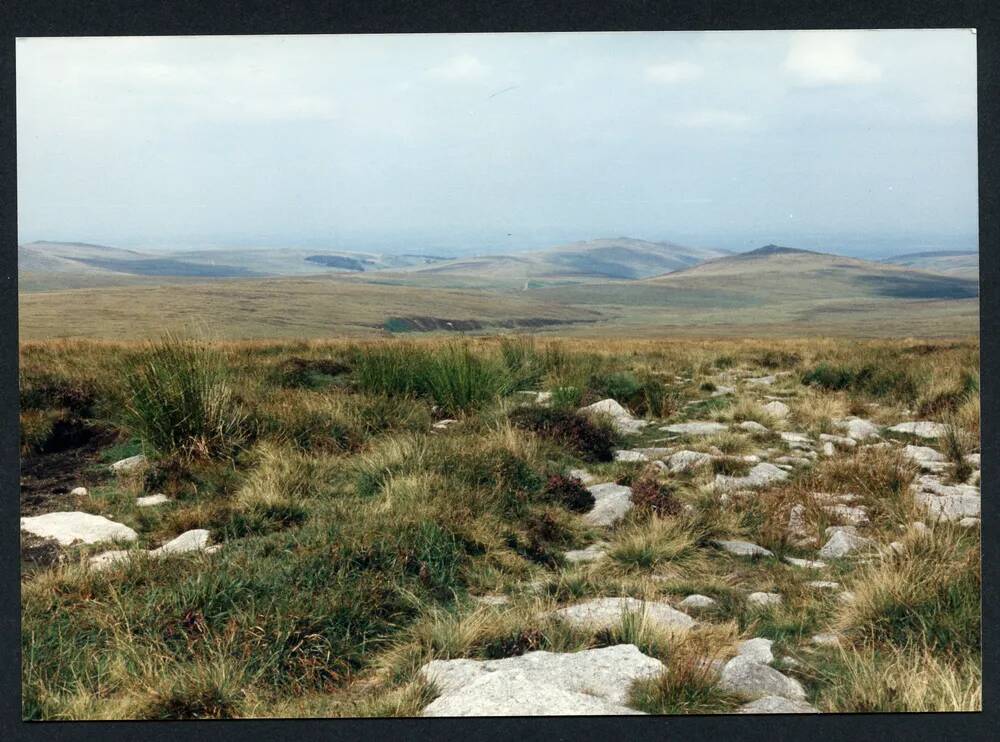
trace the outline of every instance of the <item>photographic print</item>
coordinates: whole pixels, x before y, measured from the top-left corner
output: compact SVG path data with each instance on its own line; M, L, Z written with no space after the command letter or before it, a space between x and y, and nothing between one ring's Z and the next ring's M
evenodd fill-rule
M979 297L976 32L960 29L192 36L27 37L16 40L22 716L28 720L775 714L978 711L982 710Z

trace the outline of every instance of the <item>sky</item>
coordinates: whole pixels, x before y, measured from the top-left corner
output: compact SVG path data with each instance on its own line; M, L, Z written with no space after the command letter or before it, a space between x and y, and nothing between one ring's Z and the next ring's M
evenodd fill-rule
M312 246L404 252L480 253L534 248L575 240L620 236L743 250L771 243L860 255L977 247L976 35L971 29L899 31L817 31L53 38L17 40L18 239L80 241L152 249L224 246Z

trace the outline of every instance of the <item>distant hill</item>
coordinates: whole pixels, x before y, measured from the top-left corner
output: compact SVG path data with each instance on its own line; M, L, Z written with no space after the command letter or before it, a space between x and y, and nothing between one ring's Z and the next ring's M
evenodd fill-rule
M880 262L898 265L926 271L969 278L978 279L979 273L979 256L978 251L956 251L941 250L935 251L916 252L884 258Z
M449 258L413 255L382 255L331 250L325 251L284 248L229 248L151 253L87 243L40 241L18 246L19 286L28 291L161 283L172 283L192 278L208 279L319 275L342 272L354 273L426 266Z
M904 268L899 266L813 251L770 245L755 250L708 261L692 267L651 279L659 285L725 287L768 297L772 299L798 297L805 299L847 299L851 297L918 299L964 299L978 297L978 282L969 279Z
M724 250L687 247L667 242L653 242L623 237L578 242L537 251L464 258L412 270L420 275L422 283L430 283L426 279L434 275L443 281L463 278L473 282L477 279L514 283L518 282L531 283L576 282L609 279L639 279L685 268L709 259L729 254Z

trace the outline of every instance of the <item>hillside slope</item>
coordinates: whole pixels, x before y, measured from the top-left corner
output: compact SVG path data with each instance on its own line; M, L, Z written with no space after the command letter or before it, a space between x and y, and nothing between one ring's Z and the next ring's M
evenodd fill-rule
M613 279L639 279L685 268L706 260L729 254L722 250L686 247L666 242L653 242L623 237L572 243L543 250L503 255L489 255L458 259L410 271L421 285L440 285L450 281L487 282L528 285L539 285L568 282L572 283Z
M978 279L979 273L979 255L977 251L950 251L942 250L910 253L885 258L879 262L893 264L915 269L973 279Z

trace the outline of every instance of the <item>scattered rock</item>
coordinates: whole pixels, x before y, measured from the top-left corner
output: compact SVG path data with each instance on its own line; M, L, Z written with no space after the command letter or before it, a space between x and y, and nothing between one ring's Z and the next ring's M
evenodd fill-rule
M134 471L146 464L146 456L143 454L138 454L115 462L110 465L110 470L115 473L128 473Z
M796 432L780 432L780 438L791 448L810 448L812 444L812 440L809 437L802 433Z
M456 419L443 419L433 424L432 429L443 430L454 424L458 422Z
M592 525L611 526L623 517L632 508L631 493L631 488L611 483L588 486L588 491L594 496L595 504L592 510L583 515L583 519Z
M750 542L735 540L714 540L713 544L724 551L738 556L757 557L769 557L774 556L772 552L756 544Z
M946 462L948 457L932 448L924 446L906 445L902 451L903 455L909 459L916 462Z
M852 438L827 434L820 434L819 439L824 442L830 443L836 446L847 448L855 448L858 442Z
M796 567L812 569L823 569L827 566L825 562L814 560L810 560L797 558L786 556L783 560Z
M736 427L744 431L754 434L765 434L771 431L765 426L755 421L749 420L739 423Z
M628 644L570 653L530 652L520 656L496 660L479 661L464 659L432 661L420 669L423 679L432 682L442 694L424 709L423 716L515 716L538 715L613 715L639 713L625 706L630 686L637 680L655 677L666 669L660 661L642 654L634 645Z
M660 430L676 434L694 436L713 435L727 430L727 426L721 423L705 421L679 423L661 427Z
M69 494L75 497L86 497L88 494L88 488L80 486L72 489Z
M127 561L136 553L147 553L143 550L139 550L135 552L126 550L113 550L100 553L90 557L88 563L91 569L100 570Z
M554 611L553 615L576 627L592 630L610 629L620 625L625 614L640 614L649 625L664 629L687 629L695 624L694 619L664 602L645 601L629 597L610 597L593 599Z
M716 475L714 486L717 490L728 491L736 489L753 489L763 487L775 481L783 480L788 477L788 473L777 466L766 462L755 465L746 476L736 476Z
M614 460L618 462L648 462L650 458L640 451L632 450L618 450L614 452Z
M720 385L709 395L713 398L726 395L732 394L736 391L734 387Z
M854 417L845 418L833 421L836 427L846 430L848 437L856 440L860 440L878 435L879 427L870 421L862 418Z
M842 504L824 505L822 509L843 525L859 526L870 523L866 508L858 506L854 507Z
M852 591L843 591L838 595L838 599L841 603L848 604L853 604L856 599L855 593Z
M778 696L766 696L741 706L736 711L740 714L816 714L820 713L818 709L805 701L789 699Z
M78 542L90 544L105 541L135 541L139 535L126 525L112 521L102 516L76 511L70 512L56 512L30 517L21 517L20 528L36 536L57 541L63 547Z
M137 497L136 504L139 507L149 507L165 503L169 501L169 498L165 495L161 493L158 493L153 495Z
M747 602L752 605L760 607L768 607L780 605L782 602L782 596L776 593L754 592L747 597Z
M669 467L671 472L679 472L687 470L710 463L712 459L710 455L705 453L687 450L681 450L671 455L668 461Z
M805 699L805 691L799 682L786 676L767 665L756 662L746 657L737 656L726 663L720 676L719 686L722 690L747 699L756 699L771 696L800 700Z
M973 454L968 454L963 457L964 461L977 469L981 469L981 454L975 453Z
M596 543L582 550L573 550L565 552L564 556L567 562L574 563L584 563L596 561L605 557L608 547L608 543Z
M750 384L761 385L769 386L774 384L776 380L776 375L767 375L767 376L748 378L747 377L746 382Z
M762 664L770 664L774 659L772 651L773 641L765 638L756 638L748 640L742 641L737 645L737 650L738 656L743 657Z
M981 510L981 495L976 487L964 484L954 485L945 485L931 475L923 475L910 487L914 492L914 502L925 510L929 517L939 520L957 521L965 517L979 517Z
M155 557L171 554L177 554L204 550L208 545L210 535L208 530L204 529L193 529L185 532L158 548L150 551L150 556Z
M648 421L635 419L629 411L613 399L608 398L579 409L580 413L591 415L596 414L608 415L612 420L615 427L622 434L636 433L647 425Z
M778 401L772 401L762 406L764 411L773 417L781 419L787 417L790 412L790 408L782 402Z
M799 466L805 466L812 463L809 458L790 456L781 456L774 460L777 465L790 467Z
M644 454L649 460L656 460L663 459L671 455L674 449L663 447L644 447L631 450Z
M717 601L707 596L697 594L693 594L686 597L678 603L678 607L689 610L701 610L714 608L718 605Z
M848 526L844 527L834 527L826 529L829 539L825 545L819 550L818 555L821 559L832 559L843 558L860 549L873 546L875 542L870 539L857 535L856 531L853 527Z
M796 504L790 509L788 525L786 530L790 535L800 537L808 533L808 524L806 518L806 509L804 505L800 504Z
M958 521L958 526L965 528L975 528L980 526L981 522L979 518L971 517L964 517Z
M836 450L832 442L824 442L821 449L824 456L830 457L835 456Z
M910 434L918 437L931 439L943 437L949 428L945 425L940 423L929 421L916 421L914 422L903 422L887 429L892 432Z

